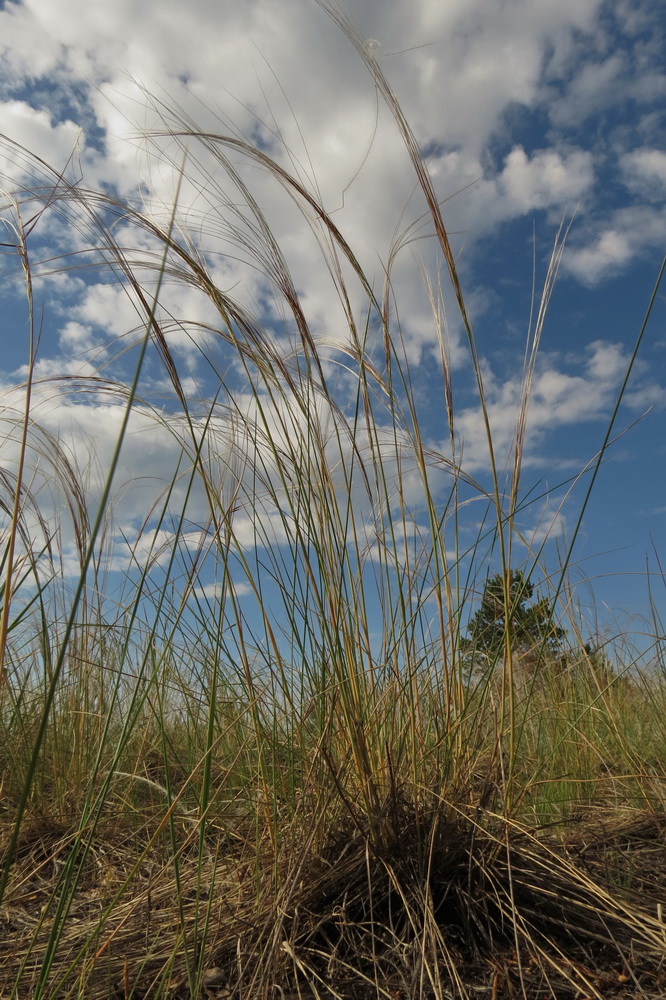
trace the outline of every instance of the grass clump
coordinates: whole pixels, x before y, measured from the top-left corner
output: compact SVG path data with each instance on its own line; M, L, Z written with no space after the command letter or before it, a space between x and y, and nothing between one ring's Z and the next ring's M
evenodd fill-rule
M18 449L17 473L3 473L3 673L0 682L0 924L0 992L12 997L410 997L663 995L664 754L662 674L629 669L581 646L556 654L545 639L576 634L577 622L561 618L534 649L512 630L512 580L554 580L541 609L558 610L569 558L547 575L541 550L517 567L521 469L531 382L544 312L532 336L507 486L501 477L477 346L440 208L414 137L372 53L345 23L404 139L465 333L487 443L489 475L482 482L467 474L458 448L450 362L437 301L432 311L441 349L442 410L451 439L447 455L426 441L392 297L392 253L383 288L376 291L332 218L294 171L233 133L202 131L181 111L159 105L179 187L169 213L151 212L43 171L43 184L18 191L8 218L32 303L31 237L41 216L56 209L93 247L91 261L125 290L144 319L126 345L136 365L127 383L80 376L55 382L68 405L92 392L119 429L110 467L94 487L66 444L50 439L33 406L55 387L36 378L33 342L23 411L7 424L4 446ZM333 347L318 339L283 252L247 181L247 168L265 173L290 198L317 239L325 281L333 283L347 323ZM115 562L113 503L123 451L141 428L176 450L175 470L128 543L123 582L113 595L106 585ZM271 287L281 310L282 337L223 289L203 237L230 239ZM494 574L505 624L493 657L473 665L463 623L484 578ZM214 399L194 395L174 343L175 333L190 335L220 384ZM207 320L180 317L161 304L176 288L197 294ZM460 524L472 496L489 510L476 542L465 546ZM146 367L159 364L171 388L168 406L151 399ZM205 195L206 215L179 211L180 198ZM555 247L543 297L546 306L563 244ZM78 573L62 565L65 538L73 541ZM45 509L55 497L60 515L55 539Z

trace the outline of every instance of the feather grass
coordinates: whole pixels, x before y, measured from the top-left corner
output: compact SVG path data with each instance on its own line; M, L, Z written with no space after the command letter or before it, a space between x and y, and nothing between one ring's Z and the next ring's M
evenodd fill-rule
M205 217L179 211L177 197L165 217L72 182L32 159L44 182L16 192L14 231L23 274L31 276L30 245L42 216L55 211L92 244L91 264L119 282L144 321L118 349L136 354L131 387L97 377L56 379L52 389L70 397L91 392L122 412L120 435L95 514L82 472L30 414L30 393L45 387L34 375L34 342L23 414L5 438L20 441L18 473L2 475L0 506L6 516L0 699L0 852L0 991L11 997L339 997L608 996L630 987L644 997L663 995L664 685L660 673L618 668L584 650L571 606L568 632L580 639L562 661L534 649L526 669L507 625L500 660L468 679L463 652L464 615L496 552L503 578L505 621L509 622L528 407L543 319L564 244L558 236L528 346L508 490L502 485L478 350L444 220L414 136L367 43L333 4L322 4L353 42L404 139L464 329L487 441L490 486L467 473L456 442L456 412L440 290L426 285L441 357L442 403L451 453L432 448L420 429L418 400L393 299L392 268L404 236L397 236L377 293L343 234L298 173L235 133L201 131L184 111L152 99L165 127L146 141L170 144L174 174L205 197ZM131 421L137 416L176 443L177 468L128 546L126 578L112 617L104 583L112 528L114 474ZM267 173L299 210L321 253L322 280L333 283L346 323L345 337L332 346L317 338L294 276L247 177ZM272 287L292 336L287 344L221 287L201 241L204 235L229 239ZM57 456L49 476L51 490L64 498L81 568L69 590L46 515L24 479L40 451ZM190 334L220 383L214 399L192 399L171 338L176 329ZM197 291L215 318L194 322L168 314L161 297L171 287ZM161 410L139 392L146 358L160 362L173 397ZM489 511L471 548L462 542L461 521L472 497ZM555 597L566 593L568 554L546 573ZM24 571L36 581L30 603L17 607ZM544 547L530 555L524 576L543 568ZM346 397L337 392L336 367L344 372ZM614 413L594 469L610 444Z

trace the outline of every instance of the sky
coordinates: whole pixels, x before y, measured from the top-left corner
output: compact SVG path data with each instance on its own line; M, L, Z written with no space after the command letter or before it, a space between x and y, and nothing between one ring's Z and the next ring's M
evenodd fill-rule
M534 543L548 534L545 555L555 564L572 536L589 474L560 508L566 484L594 460L606 433L666 248L666 22L662 0L367 0L348 8L369 55L383 71L416 137L442 208L475 332L499 463L507 462L515 431L534 294L540 295L558 232L567 234L541 337L524 451L522 486L525 496L541 497L526 508L520 527ZM447 428L438 365L440 342L428 287L438 289L441 268L401 136L359 53L321 5L310 0L191 0L186 12L177 0L89 0L0 1L0 181L5 243L12 243L12 192L55 180L43 164L88 188L112 193L164 221L175 196L197 239L210 251L216 278L289 349L289 327L265 275L249 262L235 231L237 195L201 154L190 151L179 186L182 152L163 131L189 118L202 129L246 138L296 175L333 219L377 289L397 233L410 232L395 261L392 289L425 437L432 447L446 449ZM35 265L35 309L41 332L36 368L35 415L44 429L78 456L93 496L109 464L121 419L119 401L88 380L96 377L122 383L130 378L141 319L121 286L102 270L70 268L88 245L82 222L52 206L30 230L29 245ZM666 562L666 313L662 288L644 336L574 549L571 574L590 619L640 632L648 627L648 569L656 605L665 608L662 568ZM244 160L244 175L285 253L310 326L330 362L346 346L340 302L301 215L267 172ZM139 407L132 421L121 461L122 485L113 501L119 539L138 532L179 458L177 439ZM175 318L168 335L186 393L211 399L224 369L242 401L242 383L214 339L191 325L216 322L209 302L182 284L163 288L162 306ZM29 349L21 261L6 245L2 256L0 388L6 428L20 405ZM447 346L455 403L455 421L465 472L481 480L488 473L488 455L462 325L445 293ZM165 373L151 356L144 373L140 394L160 412L173 406ZM155 244L118 219L113 233L147 255ZM7 431L0 463L5 470L16 462L18 440ZM65 564L76 564L75 539L62 529ZM57 378L77 375L78 392ZM360 292L351 308L364 308Z

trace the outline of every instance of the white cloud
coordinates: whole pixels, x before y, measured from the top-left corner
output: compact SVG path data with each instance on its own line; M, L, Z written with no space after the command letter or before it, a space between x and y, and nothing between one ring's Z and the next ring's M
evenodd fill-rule
M264 116L267 126L276 128L300 161L301 168L316 178L326 204L338 201L341 189L359 173L370 173L364 158L372 142L374 180L361 188L370 201L359 228L387 217L372 204L404 203L412 182L405 170L406 159L393 126L385 133L383 112L373 138L375 108L370 81L356 54L314 3L311 7L285 0L225 3L224 10L206 0L195 2L187 20L174 0L139 5L126 1L115 5L110 17L96 3L80 10L74 0L29 0L0 14L12 52L25 52L25 68L39 35L41 52L52 52L41 73L58 66L73 78L95 81L99 89L89 92L99 123L107 132L106 170L120 182L119 166L134 175L140 144L126 139L157 120L132 76L153 89L163 87L170 101L183 101L205 127L211 115L189 97L180 80L187 77L191 91L247 132L256 131L255 110ZM591 26L599 0L580 3L515 2L433 3L423 0L407 8L399 2L368 4L362 13L362 26L384 41L378 53L423 144L443 143L464 148L466 157L477 159L507 108L516 102L528 105L535 101L545 52L562 33ZM407 50L392 58L383 52Z
M570 83L563 98L552 102L549 107L550 118L557 124L564 125L580 124L596 111L612 104L620 96L627 97L621 91L626 72L625 58L621 53L617 53L597 62L589 61L583 64Z
M666 152L658 149L648 148L642 148L623 154L619 160L624 182L630 191L641 195L651 201L662 201L666 193Z
M166 226L179 179L181 217L217 288L263 320L277 359L298 341L296 326L271 282L279 263L244 190L228 181L221 160L190 139L184 177L178 178L183 152L173 136L146 136L164 127L159 98L183 111L168 120L175 129L191 118L205 130L257 143L297 176L323 204L344 234L379 295L395 231L405 231L424 211L402 141L356 52L314 3L288 0L193 0L185 17L177 0L119 0L113 6L69 0L23 0L0 10L1 95L22 94L0 104L0 130L59 168L76 148L89 185L113 185ZM354 11L366 36L380 39L376 55L428 155L429 166L462 267L473 274L474 250L504 223L541 211L555 217L580 202L582 218L563 261L570 274L590 286L619 272L642 254L664 244L666 216L652 204L621 207L605 200L605 155L593 135L568 132L623 97L648 101L660 92L663 80L653 55L638 69L627 55L607 51L599 0L370 0ZM312 209L301 215L267 170L226 146L222 151L256 197L284 254L311 330L327 355L355 367L338 349L349 344L347 301L361 331L367 316L367 297L343 260L347 300L328 273L339 265L323 233L311 231ZM145 318L120 286L88 278L86 286L49 285L50 306L61 311L58 350L40 357L38 375L90 374L116 356L144 330ZM241 548L286 539L292 526L275 501L285 494L265 436L289 453L307 439L293 400L269 401L236 394L237 421L265 438L248 451L246 493L233 525ZM534 466L551 460L542 446L552 430L602 418L627 358L619 346L595 340L576 371L550 358L536 371L525 459ZM115 515L128 532L150 512L177 465L185 430L174 417L170 430L147 410L136 409L122 453ZM39 396L37 416L82 462L92 496L97 495L115 445L123 409L99 393L63 398L52 387ZM440 336L423 283L423 270L437 290L432 240L404 247L391 271L392 318L404 337L404 354L412 364L429 363ZM210 300L191 283L166 281L160 301L170 346L188 374L187 392L198 393L198 346L214 354L217 345L192 324L225 325ZM651 201L666 183L666 157L643 136L641 149L629 149L620 135L611 146L625 185L623 196ZM501 460L510 453L520 400L521 380L496 374L487 381L493 433ZM140 272L149 299L160 257L160 242L123 219L115 219L112 236L146 267ZM487 449L478 407L465 407L456 416L466 469L486 469ZM402 462L406 505L419 506L422 488L404 441L391 451L391 435L382 433L386 473L395 480ZM540 131L531 152L512 134L511 115L551 113L552 132ZM40 76L58 88L63 121L41 105L32 109L24 96ZM453 367L462 365L459 326L445 286L441 311ZM84 246L83 234L68 222L39 234L58 250ZM230 424L217 414L210 433L220 442L219 481L232 452ZM351 458L331 436L326 441L338 491L344 495L344 463ZM641 384L628 399L659 402L659 387ZM354 377L330 364L342 383L340 398L353 398ZM256 510L248 510L257 466L265 487ZM192 497L192 517L207 518L203 490ZM4 148L0 170L16 177L17 164ZM167 384L153 367L145 377L152 392ZM338 420L322 407L314 420L330 430ZM468 295L479 314L491 295ZM622 4L626 25L636 24L635 9ZM65 99L77 92L81 104L70 111ZM364 516L375 498L358 500ZM370 449L360 432L359 448ZM405 545L417 538L409 528Z
M566 249L563 260L563 268L583 283L591 286L615 276L638 255L645 256L652 253L656 259L661 257L666 236L666 209L638 206L618 210L612 213L609 223L598 235L593 235L584 245L570 244Z
M591 343L588 348L590 355L586 365L588 373L595 379L607 382L619 381L626 371L628 363L628 359L625 351L621 345L598 340Z
M76 156L80 142L81 127L70 121L55 123L46 111L36 110L24 101L13 100L0 103L0 133L9 136L14 143L40 158L56 169L63 169L72 156ZM23 180L33 172L30 161L23 156L20 150L5 146L0 158L0 183L7 188L14 182Z
M545 467L556 462L549 439L558 429L608 418L629 362L626 350L622 345L598 340L590 344L585 355L576 359L580 374L571 374L555 367L553 360L544 359L535 372L529 405L522 466ZM502 382L491 378L486 381L489 417L496 459L500 468L508 464L514 444L522 394L522 380L514 377ZM457 415L456 426L460 439L463 468L470 474L488 468L488 445L482 413L478 407L468 407ZM640 407L639 401L660 394L663 398L664 390L653 384L644 385L645 373L639 367L636 371L642 382L625 401L635 409ZM568 456L565 463L575 464L587 456Z
M499 187L506 195L515 210L525 212L576 202L588 192L594 180L592 154L578 149L564 156L553 150L539 150L529 160L522 147L515 147L508 156L499 179Z
M530 553L535 554L540 547L547 541L565 537L569 526L566 517L560 506L555 508L549 500L544 506L535 522L528 526L518 525Z
M578 250L568 250L565 260L565 266L573 273L583 280L592 285L618 272L632 257L632 251L631 240L627 234L615 229L605 229L592 244Z
M50 32L48 26L28 5L8 1L0 12L0 34L2 54L8 73L14 76L33 78L47 74L55 69L63 52L62 44L58 40L58 32Z
M98 283L87 287L81 300L76 306L74 311L78 321L96 328L116 337L123 337L135 330L141 330L145 319L138 310L126 288L117 283L109 284Z
M209 0L195 0L186 19L175 0L114 3L112 15L96 3L83 8L74 0L25 0L0 10L0 34L11 62L5 85L49 73L55 83L82 88L105 142L103 155L80 142L87 183L112 183L129 195L141 177L146 208L166 217L176 185L181 154L170 139L146 141L144 132L161 127L160 108L146 100L146 90L164 96L167 105L180 104L204 129L247 137L260 143L319 194L370 276L380 282L397 220L403 208L405 225L420 214L423 205L412 197L414 181L402 143L385 110L377 107L371 79L351 46L317 5L285 0L232 0L221 6ZM602 55L597 26L601 0L532 0L411 3L371 1L355 12L363 32L381 41L375 52L429 157L438 193L443 199L473 185L444 209L456 245L473 245L499 224L538 210L556 211L596 197L594 153L554 138L553 145L529 154L517 144L496 168L489 165L488 144L505 131L504 114L517 107L539 110L544 99L544 78L571 74L571 59L578 62L565 99L582 114L606 100L620 78L625 90L632 71L619 54ZM287 198L277 198L274 181L251 165L245 172L291 264L317 334L344 339L336 287L322 277L322 263ZM192 145L188 174L195 175L195 158L211 172L183 185L180 200L194 230L200 224L207 248L224 256L225 278L245 303L267 301L266 281L241 264L217 213L243 200L227 183L214 192L210 203L195 189L222 183L221 172ZM588 283L629 264L640 249L633 240L623 244L620 230L610 226L590 239L571 271ZM404 260L394 275L407 308L403 320L414 354L437 341L417 267ZM40 135L30 133L26 123L9 122L7 131L58 164L72 151L77 124L53 124L45 111L22 110ZM176 315L207 308L180 287ZM190 336L174 327L170 343L193 356ZM82 323L97 321L92 300L75 317ZM128 317L126 308L108 315L112 326L119 327ZM427 268L432 260L428 246L419 246ZM362 297L352 289L352 305L363 307ZM584 44L591 45L594 58L584 59Z
M82 358L74 356L73 357L45 358L38 358L34 367L34 377L40 380L49 379L55 377L60 378L68 376L82 378L95 377L98 372L97 366ZM16 371L21 378L27 378L29 370L27 365L23 365Z
M85 326L75 321L68 321L59 333L59 344L64 350L71 349L75 351L86 350L96 345L90 326Z
M548 0L518 0L509 4L484 0L459 0L443 3L433 0L422 0L417 4L396 5L403 18L395 21L403 33L386 39L390 47L399 49L424 41L434 43L431 48L415 50L398 65L390 63L391 77L396 68L400 95L409 119L417 124L419 138L438 136L449 145L464 147L473 156L479 156L487 140L497 128L506 109L515 104L531 105L536 97L546 53L555 45L568 50L572 31L584 31L592 25L599 6L597 0L553 4ZM420 84L418 91L404 90L416 67Z
M243 581L235 581L227 580L224 588L217 582L210 583L200 586L196 586L193 590L193 600L203 600L216 602L222 599L224 592L231 588L236 598L247 596L253 593L252 587L247 583Z

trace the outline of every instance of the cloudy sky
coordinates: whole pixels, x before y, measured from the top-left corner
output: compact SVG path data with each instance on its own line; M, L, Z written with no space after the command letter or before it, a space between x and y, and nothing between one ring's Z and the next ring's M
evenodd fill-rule
M587 479L560 511L561 488L590 463L602 443L666 247L666 87L663 4L656 0L366 0L349 5L355 24L400 104L424 155L447 224L478 346L499 462L508 461L520 399L525 348L534 325L533 286L540 297L558 228L570 227L543 330L524 451L523 494L542 497L526 508L521 528L535 540L551 529L550 558L567 548ZM174 0L19 0L0 0L0 171L5 191L54 183L56 174L128 200L156 218L166 219L180 180L179 204L197 240L214 256L214 279L288 343L288 324L265 275L247 259L248 228L236 215L238 194L200 150L184 152L164 131L181 130L185 122L252 142L295 175L336 223L377 291L396 240L406 233L392 272L392 294L421 412L422 432L432 447L446 447L447 429L438 365L440 338L428 289L438 289L441 268L403 141L367 66L350 41L315 0L191 0L186 9ZM648 604L645 570L666 559L665 316L662 291L634 368L574 554L573 579L590 580L604 621L616 613L639 629ZM44 211L28 236L35 267L36 314L42 331L35 373L44 380L62 375L127 380L142 320L121 286L102 270L74 268L90 240L80 213ZM244 176L283 250L310 325L324 352L344 349L345 325L338 295L301 215L267 172L244 159ZM87 462L91 487L109 461L120 420L117 399L100 391L64 391L71 384L43 381L36 394L40 423ZM211 397L226 361L211 337L191 326L216 321L209 302L182 283L164 288L162 303L174 319L168 336L184 389L193 397ZM125 485L115 503L124 534L137 530L179 454L174 438L139 411L121 459ZM489 462L461 324L444 290L446 333L459 446L466 472L483 480ZM19 406L28 353L27 324L19 259L4 247L0 375L5 407ZM146 368L142 395L169 411L168 379L155 357ZM118 220L114 238L148 255L155 248L149 234ZM15 209L6 198L4 242L11 245ZM1 463L10 465L17 446L7 437ZM664 606L664 585L654 578L655 599Z

